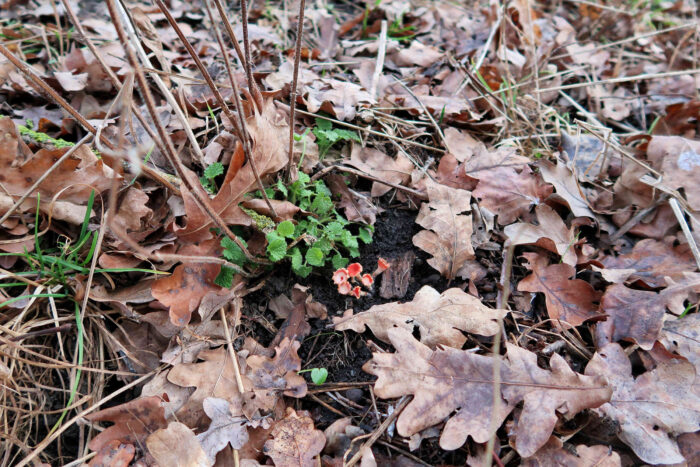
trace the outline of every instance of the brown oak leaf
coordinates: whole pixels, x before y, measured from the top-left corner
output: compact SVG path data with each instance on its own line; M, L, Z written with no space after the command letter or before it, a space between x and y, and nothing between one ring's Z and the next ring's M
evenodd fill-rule
M526 223L518 223L509 225L504 228L504 232L513 245L537 245L562 257L562 261L568 265L575 266L577 262L577 257L574 246L577 241L574 227L568 228L559 215L549 206L543 204L538 206L535 211L537 216L538 225Z
M95 413L86 415L86 418L92 422L99 422L106 421L114 424L95 436L87 446L94 451L100 451L115 440L123 444L131 444L142 447L146 438L153 432L167 425L164 415L164 410L161 404L161 398L157 396L138 398L120 405L101 410Z
M182 327L189 323L192 312L198 308L203 298L210 292L225 294L225 290L213 282L221 269L221 265L212 263L184 263L177 266L170 276L156 280L153 284L151 290L153 297L169 308L170 319L174 325ZM218 241L214 238L197 245L187 245L178 252L183 255L206 256L216 256L218 252Z
M573 449L565 448L561 439L553 436L546 444L531 457L522 460L520 467L541 467L546 466L569 467L621 467L621 459L619 455L607 446L601 445L588 446L584 445L578 445Z
M157 465L168 466L210 467L214 465L214 461L208 457L192 430L182 423L178 422L171 422L167 428L163 428L156 431L147 438L146 443L149 452L157 462Z
M411 173L414 167L412 162L400 153L393 157L388 156L386 153L377 149L358 146L354 144L350 160L345 163L357 168L380 179L396 184L402 184L407 182L410 178ZM377 182L373 182L371 189L371 197L378 197L387 193L392 189L390 186Z
M302 411L298 413L290 407L287 411L285 418L277 422L273 427L270 434L272 438L265 443L263 452L273 460L275 467L313 467L317 465L314 458L321 453L326 441L322 431L315 429L313 422L306 412Z
M628 281L640 281L652 288L664 287L667 283L664 277L670 277L675 280L682 279L683 273L697 269L688 245L679 245L675 247L671 244L650 239L643 239L636 243L631 252L616 257L612 256L607 256L601 260L606 269L630 269L634 271L626 277Z
M498 215L497 220L500 225L507 225L513 223L521 216L529 212L532 205L538 205L552 193L552 187L542 181L539 175L535 174L528 166L524 165L519 171L512 167L499 166L492 169L478 172L479 183L473 193L474 197L481 200L480 206L488 209ZM477 176L473 172L467 171L467 175L474 177Z
M667 318L663 325L659 340L669 351L676 352L690 361L695 367L698 374L700 374L700 314L694 313L680 318L666 316Z
M673 437L679 434L696 432L700 423L700 394L697 389L695 369L691 363L678 359L670 359L657 363L657 367L635 378L632 373L632 365L623 348L619 344L613 343L601 348L592 358L586 368L585 374L607 378L613 389L612 400L598 408L597 412L614 420L620 427L620 439L630 447L640 459L651 464L675 464L685 462Z
M604 319L603 315L599 313L597 303L600 299L600 294L586 281L573 278L577 272L574 267L564 263L550 265L547 257L536 253L528 252L522 254L528 261L531 274L520 281L518 285L518 291L541 292L545 294L547 313L556 325L566 327L577 326L590 319Z
M124 444L117 440L113 440L108 443L98 452L96 456L91 459L88 465L91 467L101 467L105 466L114 467L128 467L135 456L135 447L131 444Z
M246 444L249 438L246 426L248 421L242 414L241 407L231 403L225 399L209 397L203 400L203 408L208 417L212 420L208 430L197 435L197 438L204 451L212 462L215 461L217 453L223 449L229 444L235 449L239 450Z
M606 289L601 301L600 310L608 315L607 320L598 324L597 334L599 342L615 342L621 340L627 340L635 342L645 350L650 350L660 335L664 317L667 308L672 308L674 302L682 302L691 290L700 286L700 279L696 276L690 276L680 282L670 286L658 293L654 292L632 289L620 284L613 284Z
M468 351L439 346L435 351L417 341L407 330L392 327L388 332L389 339L396 350L394 354L374 353L372 359L363 366L363 370L378 377L375 383L375 394L386 399L409 395L415 396L399 416L396 425L399 434L407 437L447 420L440 438L440 447L451 450L460 448L470 435L476 443L486 443L492 434L492 417L495 422L493 430L497 429L517 404L524 400L523 416L527 423L520 423L515 431L517 451L523 456L530 456L548 441L559 414L568 419L584 408L597 407L609 400L611 391L604 383L604 378L584 376L573 372L557 353L550 360L551 371L538 368L536 354L508 344L506 358L499 361L502 400L494 408L494 357L478 355Z
M463 331L485 336L492 336L501 330L496 322L508 313L506 310L489 309L480 300L458 288L451 288L441 294L430 286L424 286L415 295L411 302L402 303L396 302L374 306L367 311L356 314L348 309L342 317L336 317L333 321L336 329L341 331L350 329L360 333L368 326L378 339L389 343L388 330L394 328L402 328L412 333L415 326L420 334L422 343L432 348L439 344L461 348L466 341Z
M651 162L663 172L663 184L677 190L682 188L692 210L700 211L700 186L697 182L698 174L700 170L700 142L676 136L654 136L649 143L647 149L647 156Z
M474 252L471 241L472 229L472 221L471 214L461 214L470 211L470 192L445 186L432 182L428 182L427 187L429 202L423 203L415 221L425 229L414 236L413 241L414 245L432 255L426 262L450 280L458 277L469 279L469 261L475 258Z
M252 150L258 172L261 177L279 170L284 167L287 161L286 140L289 129L282 116L277 113L272 101L267 101L262 111L247 118L247 129L253 141ZM229 225L250 225L251 220L238 206L244 195L256 188L257 184L250 162L244 164L243 150L239 143L236 148L221 187L215 197L210 201L211 208ZM210 217L198 206L193 195L182 187L182 194L185 206L187 225L182 228L174 228L178 237L187 242L203 241L212 237L210 229L213 225ZM186 175L201 196L205 198L209 196L201 186L195 174L188 170Z

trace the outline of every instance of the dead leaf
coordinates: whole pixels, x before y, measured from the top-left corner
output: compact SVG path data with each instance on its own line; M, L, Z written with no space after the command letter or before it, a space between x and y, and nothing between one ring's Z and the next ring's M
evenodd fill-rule
M405 184L410 178L411 172L414 167L412 162L399 152L394 159L380 150L357 145L353 145L351 159L345 163L380 179L396 184ZM373 182L371 192L371 197L378 197L387 193L392 189L390 186L377 182Z
M168 374L168 379L171 383L184 387L197 387L194 392L183 406L176 413L177 419L188 426L204 428L206 424L206 416L203 410L204 398L211 397L221 398L238 405L242 404L242 396L238 391L232 362L229 354L223 346L214 350L202 350L197 357L204 361L197 363L176 364ZM244 388L250 389L250 382L244 379Z
M700 186L697 182L697 175L700 170L700 142L676 136L654 136L649 143L647 149L647 156L663 173L662 184L675 189L683 189L688 203L692 210L700 212Z
M327 319L327 310L326 306L319 302L314 301L312 296L308 287L303 286L299 284L295 284L292 289L292 295L291 300L285 295L280 295L270 300L269 307L279 319L287 319L296 305L303 305L307 318Z
M373 204L368 196L360 196L350 191L342 176L338 174L330 174L325 179L333 194L341 197L338 206L344 210L346 219L352 222L361 222L370 225L374 225L378 213L383 211L377 205Z
M126 444L122 443L118 440L113 440L108 443L98 452L96 456L91 459L88 465L91 467L101 467L105 466L114 467L128 467L135 456L135 447L131 444Z
M685 462L673 436L697 431L700 421L700 396L697 391L695 370L692 364L683 360L673 359L659 363L657 367L635 378L632 373L632 366L623 348L619 344L614 343L603 346L591 359L585 370L586 375L590 375L607 378L613 389L612 400L598 408L597 412L614 420L620 427L620 439L631 448L640 459L651 464L675 464Z
M216 454L230 444L233 449L239 450L248 442L247 420L242 414L241 406L236 407L227 400L213 397L209 397L203 400L203 409L211 421L209 428L204 432L197 435L197 438L202 448L212 462L216 459Z
M82 73L74 74L70 72L55 72L54 76L64 90L68 92L77 92L82 90L86 88L88 77L88 73Z
M697 374L700 374L700 314L694 313L680 318L668 316L663 325L659 340L668 350L676 353L686 358L695 366Z
M84 145L75 151L73 155L52 171L39 186L35 193L27 198L17 212L33 212L37 204L36 193L40 194L42 211L53 214L54 219L64 220L79 225L84 220L88 198L93 189L99 194L111 186L112 171ZM0 203L0 208L4 208L3 213L21 196L69 149L41 149L34 155L20 137L13 121L8 117L1 117L0 122L0 166L4 167L0 178L3 188L2 197L9 201ZM52 204L52 198L60 192L59 201Z
M347 310L344 315L333 319L336 330L342 331L350 329L361 334L368 326L377 338L385 342L389 342L388 330L395 328L400 328L412 333L417 326L421 342L431 348L442 345L458 348L462 347L467 339L462 331L485 336L492 336L500 331L498 320L507 314L507 310L497 310L488 308L477 298L457 288L451 288L441 294L430 286L424 286L415 295L411 302L402 303L396 302L374 306L367 311L352 315L352 310Z
M483 170L478 173L479 182L473 193L474 197L480 199L480 207L488 209L498 215L497 220L500 225L507 225L513 223L521 216L529 212L532 205L538 205L551 194L552 190L550 186L546 184L528 166L524 166L519 171L512 167L496 167L490 170ZM467 171L467 175L474 176L471 171Z
M536 213L538 224L520 223L508 225L503 229L512 245L536 245L561 256L563 263L573 266L577 264L577 257L574 246L577 241L575 227L568 228L559 215L549 206L543 204L536 207Z
M590 446L582 445L578 445L573 449L565 448L561 439L553 436L546 444L531 457L522 460L520 467L536 467L547 466L570 467L621 467L621 460L619 454L613 452L609 446L599 445Z
M386 399L411 394L415 396L399 416L396 425L399 434L407 437L447 419L439 442L443 449L452 450L460 448L470 435L476 443L486 443L490 437L492 416L496 430L519 401L524 401L523 416L527 423L521 423L516 430L516 448L522 456L530 456L549 439L559 413L568 419L583 408L596 407L609 400L611 391L605 386L603 378L595 378L574 373L557 353L550 360L551 371L539 368L535 354L508 344L507 358L500 361L502 399L495 412L493 390L494 358L440 345L434 351L419 342L407 330L393 327L387 333L396 353L374 353L372 359L363 366L363 370L378 377L374 387L376 395Z
M518 291L539 292L545 293L546 305L548 314L557 327L562 326L566 328L579 325L591 319L604 319L603 315L599 312L597 303L600 299L600 293L594 290L588 282L580 279L570 279L576 275L575 268L567 264L549 264L548 257L526 251L523 255L529 262L528 268L533 272L518 283Z
M154 298L169 308L170 318L173 324L177 326L184 326L189 323L193 311L197 309L204 296L211 292L226 292L213 282L221 270L221 265L212 263L184 263L177 266L170 276L158 279L154 282L151 291ZM214 238L197 245L187 245L178 252L184 255L216 256L219 249L218 241Z
M690 278L666 288L659 293L632 289L620 284L614 284L608 287L601 300L600 310L609 315L607 320L598 324L598 335L606 342L616 342L620 340L627 340L635 342L645 350L650 350L659 337L663 324L663 319L667 308L675 301L683 301L690 290L698 286L699 280Z
M469 279L468 261L476 257L471 243L472 227L471 215L461 214L470 211L470 192L445 186L432 182L428 182L427 187L429 202L423 203L415 222L427 229L420 232L413 237L414 245L432 255L426 262L450 280L458 277Z
M272 429L271 434L272 438L265 443L263 452L273 460L275 467L316 467L315 457L320 454L326 441L322 431L315 429L312 419L304 411L296 412L290 406L287 410L285 418L277 422Z
M395 65L400 67L413 66L428 67L442 58L444 54L434 47L428 45L424 45L415 40L410 43L408 48L403 47L399 48L396 54L392 57Z
M147 438L146 443L149 452L155 459L159 465L166 466L210 467L214 465L213 461L209 459L199 443L193 431L184 424L177 422L171 422L167 428L163 428L153 433Z
M695 270L697 266L687 245L679 245L675 247L668 242L662 242L651 239L643 239L636 243L631 252L617 256L606 256L601 261L607 270L622 269L629 269L633 271L626 279L630 281L640 281L652 288L664 287L667 283L665 277L676 280L684 278L683 273Z
M124 444L132 444L138 446L143 446L146 439L153 432L167 425L164 415L164 409L160 406L161 400L159 396L137 398L129 402L86 415L86 418L92 422L101 422L106 421L114 424L95 436L87 446L93 451L100 451L112 441L117 440Z
M323 111L335 116L338 120L345 121L350 121L355 118L359 104L374 104L375 100L369 93L358 85L353 83L331 79L324 78L315 81L309 85L304 87L302 93L305 97L308 112L315 113Z
M288 134L288 126L277 113L272 100L266 102L264 110L246 119L248 131L253 140L252 150L258 172L261 177L279 170L287 164L286 141ZM244 195L257 188L257 183L249 162L244 165L243 150L239 143L234 152L224 180L217 194L210 202L211 207L228 225L250 225L250 218L238 206ZM210 229L213 225L211 219L198 206L193 195L183 190L183 198L186 212L187 224L182 228L175 228L175 233L186 242L202 241L212 237ZM201 196L205 198L209 196L200 185L197 176L188 170L187 175Z
M575 217L584 217L597 218L590 208L587 200L572 171L566 165L560 161L555 165L546 160L541 160L537 165L544 181L554 186L556 193L554 196L563 199L569 207Z

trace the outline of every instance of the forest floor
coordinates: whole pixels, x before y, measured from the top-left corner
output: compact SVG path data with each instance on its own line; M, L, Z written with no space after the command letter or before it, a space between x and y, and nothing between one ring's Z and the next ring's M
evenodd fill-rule
M183 466L458 466L565 466L700 465L700 251L700 26L698 6L693 0L494 0L473 2L405 0L251 0L236 3L217 0L4 0L0 10L0 204L0 465Z

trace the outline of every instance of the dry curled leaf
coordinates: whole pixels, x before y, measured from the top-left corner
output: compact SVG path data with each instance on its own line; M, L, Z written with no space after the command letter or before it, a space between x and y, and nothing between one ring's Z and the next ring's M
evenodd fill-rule
M155 431L167 425L160 397L154 396L150 397L142 397L117 406L108 408L85 416L92 422L99 422L106 421L114 424L95 436L88 445L91 450L100 451L111 442L116 440L124 444L130 444L142 446L146 438Z
M192 430L182 423L176 422L171 422L168 427L157 430L146 439L146 444L149 452L156 461L158 465L167 466L210 467L214 465L214 461L208 458L198 441Z
M654 292L632 289L620 284L614 284L608 287L601 300L600 309L609 316L606 321L598 324L599 338L606 342L616 342L620 340L627 340L635 342L646 350L650 350L659 337L666 311L675 302L682 302L691 290L700 286L700 279L691 277L686 280L670 286L658 293Z
M184 326L189 323L192 312L198 308L203 298L210 292L225 292L222 288L213 282L221 270L221 265L212 263L184 263L177 266L171 275L157 280L153 283L151 292L153 297L169 308L170 319L175 326ZM184 255L216 256L219 249L217 240L212 239L197 245L187 245L178 252Z
M652 288L664 287L667 283L665 278L669 277L675 280L682 279L684 272L695 270L696 266L688 245L679 245L675 247L667 242L660 242L653 239L643 239L636 243L631 252L617 256L607 256L601 261L607 270L622 269L629 269L634 271L625 278L629 281L640 281Z
M399 434L407 437L447 419L440 440L440 447L451 450L460 448L470 435L476 443L486 443L493 433L491 429L492 416L495 423L493 429L497 429L518 402L524 401L521 422L515 432L517 450L523 456L530 456L548 441L559 415L569 419L582 409L599 406L610 398L610 389L605 385L604 378L584 376L573 372L557 353L550 360L551 371L538 368L536 354L508 344L506 358L499 361L502 400L494 408L494 357L478 355L471 352L440 346L434 351L422 344L404 329L393 328L388 331L389 339L396 350L393 354L376 352L370 361L363 366L363 370L378 377L374 391L380 398L393 398L411 394L415 396L398 418L396 426Z
M304 411L297 413L290 406L287 410L286 417L275 424L270 433L272 438L265 443L263 452L273 460L275 467L316 467L315 457L320 454L326 441L322 431L315 429L312 419Z
M289 130L288 126L277 113L272 101L268 101L262 111L247 118L247 128L252 140L252 155L255 159L257 170L261 177L279 170L284 167L287 161L286 148L286 140ZM243 148L238 143L223 182L217 194L210 202L212 208L228 225L250 225L250 218L238 206L244 195L256 188L257 184L250 162L244 164ZM198 206L193 195L183 189L183 198L185 206L187 223L185 227L175 229L176 234L184 241L193 242L205 240L213 236L209 229L213 226L211 218ZM210 197L200 185L197 176L189 170L186 175L200 195L205 198Z
M520 281L518 285L518 291L541 292L545 294L547 313L556 325L566 327L577 326L590 319L602 319L605 317L598 312L600 295L587 281L573 278L576 273L575 268L567 264L549 264L548 257L535 253L527 252L522 255L528 260L531 274Z
M700 374L700 314L694 313L681 318L668 317L664 323L663 328L659 337L660 342L670 351L675 352L688 359L695 367L698 374Z
M635 453L642 460L651 464L677 464L685 461L678 448L673 436L697 431L700 423L700 395L697 389L696 373L692 364L684 360L672 359L658 363L657 367L635 378L632 373L632 365L623 348L614 342L601 348L592 358L586 368L585 374L607 378L613 389L612 400L595 410L619 423L619 436Z
M205 428L206 424L206 418L203 408L203 402L208 397L222 398L234 404L242 405L241 395L238 390L233 367L229 354L224 347L213 350L204 350L199 353L198 358L204 361L197 363L187 363L175 365L168 374L168 381L182 387L196 387L195 391L186 402L176 413L177 419L189 426Z
M197 435L197 438L202 448L212 462L216 459L216 454L230 444L233 449L241 449L247 442L249 438L246 426L248 421L242 414L240 406L237 407L225 399L210 397L203 400L203 408L208 417L211 419L211 423L206 431Z
M564 447L564 443L559 438L552 436L550 440L531 457L522 460L521 467L542 467L546 466L569 467L621 467L621 460L619 454L611 450L609 446L598 445L590 446L582 445L578 445L571 449Z
M574 226L569 229L559 215L550 207L544 204L537 206L536 211L538 225L526 223L517 223L506 226L504 231L512 245L536 245L561 256L563 262L574 267L578 261L574 246L577 240Z
M112 171L84 144L51 172L39 185L36 191L29 196L19 207L18 212L32 212L37 207L37 192L40 196L40 208L43 212L51 213L53 218L79 225L84 221L87 202L93 189L99 194L111 186ZM0 179L3 188L0 197L0 213L6 212L18 198L25 194L31 186L53 166L70 148L54 149L41 149L34 154L20 138L14 122L8 117L0 117L0 165L3 169ZM56 201L52 203L52 198L60 193Z
M372 148L362 147L358 145L353 145L350 161L346 161L346 164L352 166L378 178L396 184L405 184L409 179L412 171L414 167L412 162L399 152L395 157L391 157L382 151ZM371 197L378 197L387 193L392 189L390 186L377 182L373 182L371 192Z
M413 241L414 245L433 256L426 261L445 277L451 280L457 277L468 279L470 266L469 261L475 257L471 241L472 229L472 219L470 214L462 214L470 210L470 192L463 190L452 188L432 182L428 182L427 187L429 202L423 203L415 221L425 229L414 236Z
M396 302L374 306L367 311L352 315L352 310L347 310L344 315L333 320L336 329L341 331L350 329L362 333L368 326L378 338L385 342L389 342L388 331L393 328L401 328L411 332L417 327L422 343L432 348L439 344L460 348L467 341L463 331L489 337L500 331L498 320L507 314L507 310L497 310L488 308L477 298L457 288L451 288L441 294L430 286L425 286L415 294L411 302L402 303Z

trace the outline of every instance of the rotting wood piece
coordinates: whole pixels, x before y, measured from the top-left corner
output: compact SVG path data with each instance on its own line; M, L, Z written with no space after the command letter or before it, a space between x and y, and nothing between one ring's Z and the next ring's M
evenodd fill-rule
M385 299L398 298L402 298L406 295L412 275L412 269L415 259L415 255L412 251L408 251L401 256L397 258L390 260L390 268L386 270L382 276L380 291L380 296Z

